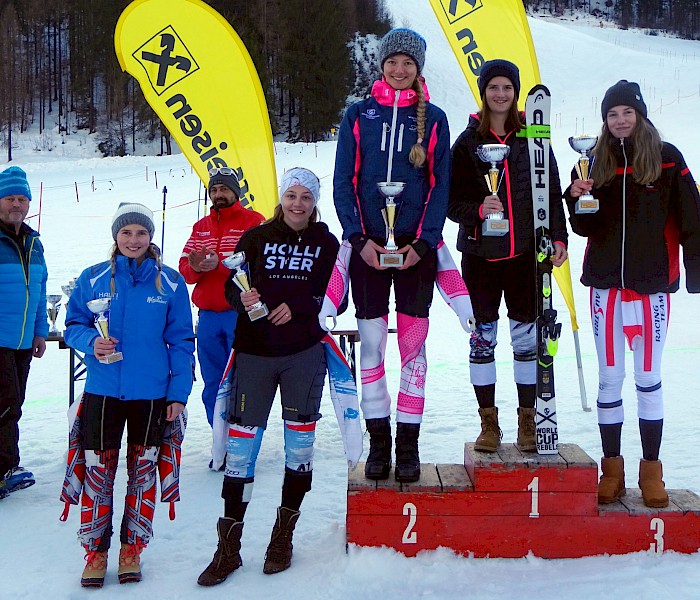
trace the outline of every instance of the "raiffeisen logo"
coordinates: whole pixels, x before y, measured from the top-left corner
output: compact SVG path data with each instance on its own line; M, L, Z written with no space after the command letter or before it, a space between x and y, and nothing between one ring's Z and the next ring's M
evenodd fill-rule
M198 63L174 28L169 25L151 38L132 55L146 72L150 85L159 97L173 87L181 89L186 86L181 85L186 78L200 70ZM188 141L194 151L205 165L207 171L213 168L230 166L219 152L229 149L229 142L225 140L217 141L205 124L203 114L208 114L192 105L185 95L172 89L169 96L163 100L177 122L184 139L176 131L170 131L181 146ZM243 206L249 207L254 199L249 190L243 170L240 166L235 166L236 172L240 185L240 201Z
M483 6L482 0L440 0L441 4L450 24L452 24Z
M161 95L171 87L200 69L198 64L182 40L172 26L167 26L138 48L133 54L134 59L144 68L151 86L157 95Z

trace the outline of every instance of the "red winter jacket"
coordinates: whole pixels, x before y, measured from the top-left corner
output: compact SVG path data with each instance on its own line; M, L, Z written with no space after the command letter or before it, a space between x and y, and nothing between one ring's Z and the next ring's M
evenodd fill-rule
M265 219L260 213L245 208L237 201L232 206L219 210L212 209L210 214L195 223L191 235L183 249L179 264L179 270L188 284L195 284L191 299L198 308L218 312L232 310L225 298L224 286L231 273L220 261L232 255L241 236L247 230L262 223ZM207 272L195 272L189 264L188 255L193 250L201 251L205 247L217 252L219 257L219 264L215 270Z

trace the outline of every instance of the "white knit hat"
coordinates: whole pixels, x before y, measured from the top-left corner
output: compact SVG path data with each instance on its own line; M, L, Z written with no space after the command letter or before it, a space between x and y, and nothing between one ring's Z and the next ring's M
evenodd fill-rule
M141 225L148 231L150 241L153 237L155 228L153 218L153 212L147 207L138 203L121 203L118 208L112 220L112 231L113 239L116 241L118 233L123 227L134 224Z

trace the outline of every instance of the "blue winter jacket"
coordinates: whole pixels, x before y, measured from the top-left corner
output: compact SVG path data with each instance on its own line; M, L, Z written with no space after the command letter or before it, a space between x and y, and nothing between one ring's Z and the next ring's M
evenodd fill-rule
M189 297L184 279L176 270L163 265L161 279L162 293L156 288L157 264L152 258L146 258L139 267L134 260L118 254L115 269L115 291L108 315L110 336L118 340L116 351L123 353L123 360L109 364L100 363L94 355L93 344L99 334L94 325L96 316L87 308L87 301L110 296L111 266L109 261L86 268L78 279L67 306L65 340L68 345L84 353L87 369L86 392L114 397L123 400L147 400L163 398L185 404L192 389L194 357L194 337Z
M39 234L26 224L22 224L19 237L25 248L24 257L17 242L0 228L0 347L16 350L32 348L33 337L47 337L49 328L47 319L46 296L47 269L44 257L44 250L39 238Z
M417 169L409 161L409 154L418 137L416 124L418 96L414 90L395 90L383 81L376 81L373 87L371 97L351 105L347 110L340 128L334 172L334 201L345 239L356 233L364 233L373 237L385 239L386 230L381 210L386 205L377 188L377 182L387 181L388 161L392 155L391 180L407 184L401 196L396 199L399 206L395 228L395 236L411 236L425 240L431 248L435 248L440 240L448 203L450 179L450 140L448 124L444 111L429 102L426 103L426 121L425 138L422 143L427 155L426 167ZM430 99L424 84L425 98Z

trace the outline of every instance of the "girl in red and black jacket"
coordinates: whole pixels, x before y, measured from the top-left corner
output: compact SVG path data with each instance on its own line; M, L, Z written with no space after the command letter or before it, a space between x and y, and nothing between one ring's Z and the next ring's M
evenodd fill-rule
M591 288L591 313L599 366L598 419L603 451L598 496L600 503L611 503L625 493L624 463L621 454L621 430L623 421L622 388L625 375L624 344L626 338L634 356L639 425L643 455L639 470L639 483L645 505L652 507L668 506L659 457L663 423L663 402L661 386L661 358L669 320L670 294L680 289L679 242L682 246L687 288L690 293L700 293L700 196L683 156L673 145L661 141L659 133L647 117L647 109L638 84L622 80L607 90L601 106L603 127L593 153L595 179L581 180L572 172L572 184L565 192L573 231L588 238L581 282ZM597 213L576 214L574 206L581 195L590 191L600 202Z
M229 409L229 433L223 490L224 516L218 520L219 545L213 560L197 580L200 585L209 586L220 583L241 564L240 545L244 515L252 493L256 461L276 390L280 388L285 445L285 470L281 502L265 558L264 573L273 574L290 567L292 555L292 536L304 496L311 488L316 421L321 418L320 405L326 370L325 352L321 341L325 334L318 321L318 315L339 248L338 241L318 219L319 180L310 170L295 167L284 174L280 188L280 203L271 219L245 233L236 247L237 252L244 251L249 270L251 290L242 293L230 280L226 285L226 298L239 313L234 340L235 365ZM259 301L267 306L270 314L253 320L247 314Z
M494 452L500 444L501 436L495 399L496 368L494 356L500 303L503 296L507 305L514 362L514 376L518 393L518 446L525 451L535 451L536 341L536 309L535 244L529 156L527 139L516 135L524 127L522 114L517 109L520 82L518 66L506 60L491 60L482 65L478 82L482 103L480 113L471 116L467 127L452 147L452 171L448 218L460 224L457 248L462 252L462 275L469 291L477 326L470 339L470 378L476 394L483 429L475 442L476 450ZM556 160L550 149L549 161L550 229L555 251L551 262L558 267L566 260L567 231ZM484 179L491 165L477 157L477 147L483 144L505 144L509 146L509 156L498 166L503 176L497 194L491 194ZM488 214L502 212L509 223L509 232L501 236L482 236L482 225Z

